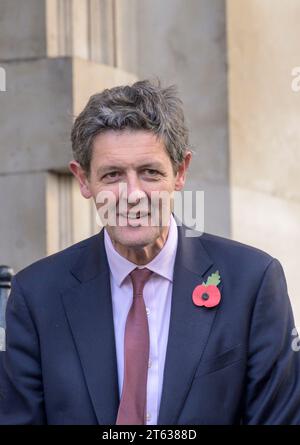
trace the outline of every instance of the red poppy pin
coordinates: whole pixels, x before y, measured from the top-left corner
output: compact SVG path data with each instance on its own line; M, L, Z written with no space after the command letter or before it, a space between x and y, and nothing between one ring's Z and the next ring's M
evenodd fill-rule
M204 282L200 285L196 286L194 290L192 295L192 299L195 305L198 306L213 307L219 304L221 297L220 291L217 286L221 281L220 275L218 271L214 272L208 278L206 282Z

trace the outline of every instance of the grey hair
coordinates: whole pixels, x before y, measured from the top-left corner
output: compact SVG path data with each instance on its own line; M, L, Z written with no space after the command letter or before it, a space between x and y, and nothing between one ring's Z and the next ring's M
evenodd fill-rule
M178 96L176 86L172 85L163 89L159 81L155 83L147 80L137 82L130 86L118 86L110 89L106 89L102 92L91 96L86 106L75 120L71 134L72 147L74 159L79 163L86 173L90 174L90 163L92 158L93 140L99 134L109 130L125 130L125 129L150 131L163 141L172 163L175 174L179 165L183 162L188 146L188 131L185 122L182 103Z

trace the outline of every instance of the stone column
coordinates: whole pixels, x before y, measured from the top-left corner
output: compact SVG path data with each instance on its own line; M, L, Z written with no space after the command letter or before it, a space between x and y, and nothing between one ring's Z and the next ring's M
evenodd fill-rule
M292 73L294 68L300 66L299 46L300 36L300 4L298 0L244 0L228 0L229 85L230 93L231 176L232 194L232 220L233 238L252 244L268 252L280 260L286 272L289 291L295 311L296 319L300 324L300 283L299 279L300 215L300 128L299 124L300 102L300 93ZM300 73L300 69L293 71Z

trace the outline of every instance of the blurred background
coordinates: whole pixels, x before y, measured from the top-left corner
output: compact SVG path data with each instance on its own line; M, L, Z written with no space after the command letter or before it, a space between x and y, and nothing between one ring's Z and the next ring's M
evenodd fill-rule
M195 153L185 189L205 191L205 231L234 239L262 249L279 259L284 268L297 323L300 327L300 179L300 0L0 0L0 264L8 264L17 271L36 260L60 250L98 231L93 204L83 199L67 168L71 156L70 131L73 119L81 110L91 94L116 85L131 83L138 79L159 77L165 85L177 83L184 106L190 131L190 141Z

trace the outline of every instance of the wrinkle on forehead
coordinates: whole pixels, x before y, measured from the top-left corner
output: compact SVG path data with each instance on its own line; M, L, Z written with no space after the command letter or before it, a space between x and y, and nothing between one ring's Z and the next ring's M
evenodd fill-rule
M149 165L157 164L151 168L162 168L166 165L167 159L169 156L166 150L163 142L152 133L144 131L130 132L119 132L109 131L97 136L94 142L93 159L100 164L99 169L119 168L120 169L130 168L134 169L139 168L143 165Z

